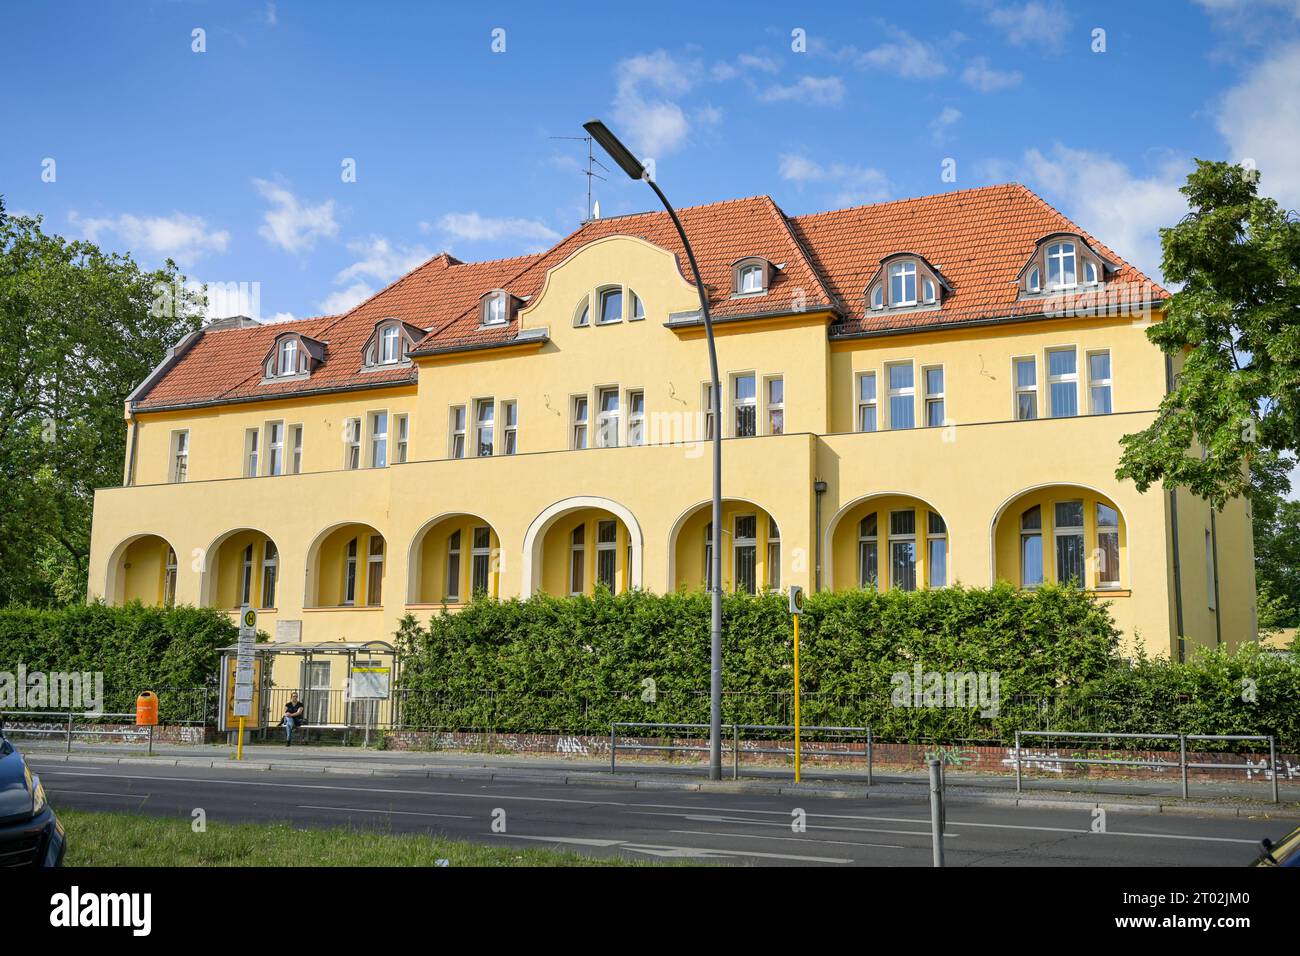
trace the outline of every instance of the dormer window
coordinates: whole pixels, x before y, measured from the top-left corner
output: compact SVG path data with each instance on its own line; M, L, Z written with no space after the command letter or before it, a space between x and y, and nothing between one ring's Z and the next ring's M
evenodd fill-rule
M386 318L377 323L375 329L367 340L363 350L364 362L362 371L372 371L389 367L406 365L410 364L409 351L426 334L424 330L395 318Z
M276 374L282 376L296 375L298 371L298 340L290 338L280 343Z
M916 264L912 262L904 262L891 265L889 270L890 280L890 299L891 305L900 306L917 304Z
M1076 248L1074 242L1058 242L1047 246L1048 288L1058 289L1071 288L1077 286Z
M952 290L938 269L917 253L901 252L885 257L867 285L866 297L870 310L897 309L925 309L938 307L945 291Z
M486 326L505 325L508 321L507 294L499 291L489 294L484 303L482 324Z
M398 362L402 358L401 333L397 325L389 325L382 329L380 335L379 362L383 364L392 364Z
M774 265L762 257L750 256L733 263L733 295L761 295L769 289Z

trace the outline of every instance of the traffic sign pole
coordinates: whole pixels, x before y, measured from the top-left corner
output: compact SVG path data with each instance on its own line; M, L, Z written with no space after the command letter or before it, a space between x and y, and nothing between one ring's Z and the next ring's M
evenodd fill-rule
M245 604L240 609L240 624L235 673L235 684L233 697L235 712L239 719L239 727L236 760L242 760L246 722L246 718L250 715L253 698L254 664L257 616L256 611Z
M789 610L793 619L794 685L794 779L796 783L801 782L801 740L800 679L800 655L799 621L804 605L804 593L802 587L796 585L789 587Z

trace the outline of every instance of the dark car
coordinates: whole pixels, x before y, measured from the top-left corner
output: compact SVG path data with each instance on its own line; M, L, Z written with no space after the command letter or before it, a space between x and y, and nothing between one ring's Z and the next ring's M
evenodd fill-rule
M0 867L25 866L58 866L62 864L66 848L65 832L48 803L38 776L32 773L22 755L4 735L0 727Z
M1261 841L1261 848L1260 857L1251 865L1261 867L1295 867L1300 868L1300 828L1299 826L1276 843L1267 838Z

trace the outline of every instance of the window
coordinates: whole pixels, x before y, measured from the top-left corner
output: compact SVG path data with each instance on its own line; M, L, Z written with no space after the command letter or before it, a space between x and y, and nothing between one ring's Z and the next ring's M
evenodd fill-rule
M705 590L711 592L714 586L713 579L713 524L710 522L705 525L704 534L704 568Z
M714 404L714 391L711 383L704 385L704 439L713 439L715 425Z
M402 358L401 351L401 331L396 325L388 325L381 330L379 338L379 363L384 364L391 364L396 363Z
M371 434L371 467L377 468L386 467L388 462L387 456L388 438L388 416L387 412L372 413L370 422Z
M1036 360L1031 357L1014 359L1016 420L1032 420L1037 418L1037 393Z
M360 467L361 419L357 418L346 419L344 432L345 452L345 469L354 470Z
M1048 287L1053 289L1070 288L1077 286L1075 243L1071 242L1058 242L1047 246L1047 261Z
M644 320L645 316L644 303L636 293L629 290L632 304L632 313L630 317L632 321Z
M616 592L616 564L617 522L613 520L602 520L597 523L596 565L596 584L605 587L612 592Z
M925 389L925 410L927 427L937 427L945 425L944 374L943 367L924 369L923 374Z
M348 606L355 605L357 577L357 538L352 538L346 547L344 573L343 605Z
M1088 353L1090 414L1110 414L1112 410L1111 369L1111 360L1109 350Z
M476 405L476 457L487 457L493 455L495 414L495 404L492 398L477 400Z
M763 267L757 264L745 266L739 270L739 277L738 292L742 294L759 292L763 291Z
M276 583L278 564L278 552L273 542L268 540L264 543L262 567L261 608L266 609L275 608Z
M163 589L163 604L166 608L175 606L178 564L175 551L169 546L167 550L164 566Z
M1207 605L1210 610L1216 610L1217 606L1216 594L1217 586L1217 577L1215 569L1213 538L1211 531L1206 529L1204 536L1205 546Z
M250 543L244 550L242 557L242 573L239 606L253 605L252 594L254 563L254 546Z
M267 474L275 476L283 474L284 468L284 422L273 422L266 425L267 435Z
M450 457L454 459L460 459L465 457L466 432L466 406L454 406L451 410L451 432Z
M577 449L584 449L588 447L587 425L588 421L588 398L584 396L575 396L573 402L572 448Z
M619 443L620 415L620 397L618 388L599 389L598 395L597 440L598 447L617 447Z
M871 307L876 310L883 309L884 304L883 293L883 284L876 284L872 290L871 295Z
M734 436L739 437L748 437L756 434L756 391L754 374L736 376L734 380Z
M447 578L446 584L445 599L448 603L458 603L460 595L461 531L457 530L451 533L448 538Z
M621 288L614 288L600 292L600 310L599 323L604 324L613 323L621 321L623 316L623 298Z
M408 459L409 437L409 416L404 414L394 416L394 424L396 435L395 455L393 459L394 463L406 463Z
M946 525L941 516L934 512L929 512L927 534L927 567L930 587L938 588L947 586L947 555L948 547Z
M1085 259L1084 264L1084 279L1087 284L1096 284L1098 280L1098 275L1096 265L1093 261Z
M756 594L756 524L757 520L755 515L741 515L734 518L734 536L733 567L736 593Z
M890 429L910 429L915 427L914 412L914 372L911 362L887 366L890 408Z
M927 277L922 280L923 298L923 302L930 305L936 301L936 287L934 281Z
M766 559L766 566L769 589L777 591L781 590L781 545L779 528L775 520L769 517L769 524Z
M584 524L578 524L571 533L570 556L570 595L580 595L584 593L585 551L585 528Z
M1096 508L1098 585L1102 588L1113 588L1119 586L1119 524L1117 510L1098 502Z
M1071 583L1083 588L1085 577L1084 552L1083 501L1056 502L1054 509L1054 533L1056 557L1057 582L1061 584Z
M889 269L890 293L890 306L914 305L917 303L917 271L915 262L903 262L891 265Z
M1027 291L1034 293L1041 291L1041 275L1038 267L1034 266L1029 271L1026 281L1026 287Z
M917 585L916 576L916 513L914 509L890 512L889 544L890 548L890 586L906 591L914 591Z
M298 341L292 337L281 342L279 349L278 360L276 368L276 374L282 376L291 376L297 374L299 369L298 352Z
M628 391L628 445L641 445L645 443L645 413L644 392L640 390Z
M171 481L177 483L184 482L187 476L188 468L189 434L187 430L172 432L172 458Z
M1041 506L1035 505L1022 513L1020 523L1021 586L1026 587L1036 587L1044 583L1044 567L1043 562Z
M503 402L504 427L503 432L503 453L507 455L514 455L517 451L517 440L518 418L517 401Z
M575 327L584 327L588 325L590 320L590 298L587 297L580 301L578 307L575 311L574 324Z
M246 429L245 448L245 468L244 473L246 477L252 477L258 475L259 455L259 430L255 428Z
M490 295L485 302L483 325L502 325L508 321L506 293L498 292Z
M471 594L475 596L490 593L491 567L491 531L489 527L481 526L474 528L473 533L471 560L471 571L472 581Z
M877 430L877 385L875 372L868 372L860 375L858 381L857 422L858 431L865 432L873 432Z
M767 379L767 434L772 435L780 435L784 433L784 395L783 378L779 377Z
M1048 364L1048 375L1051 417L1067 417L1077 415L1078 411L1077 391L1078 383L1076 350L1072 347L1049 350L1047 354Z
M292 474L301 474L303 464L303 453L304 425L298 424L291 427L291 452L290 465Z
M372 536L369 540L369 549L367 567L367 606L379 606L382 602L382 581L384 569L384 541L382 537Z
M872 512L863 517L859 523L858 552L858 579L860 588L878 588L879 581L878 562L878 513Z

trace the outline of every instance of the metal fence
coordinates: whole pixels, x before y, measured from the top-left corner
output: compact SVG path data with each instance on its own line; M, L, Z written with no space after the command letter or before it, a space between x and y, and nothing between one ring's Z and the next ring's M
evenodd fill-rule
M1035 737L1056 739L1178 741L1177 760L1143 759L1131 760L1097 757L1057 756L1056 762L1082 765L1121 766L1151 769L1179 769L1182 799L1188 799L1189 784L1188 771L1192 769L1209 770L1251 770L1248 760L1242 763L1190 763L1187 758L1187 740L1222 742L1226 743L1251 742L1267 743L1269 752L1266 770L1271 781L1273 803L1279 803L1278 763L1276 757L1276 739L1270 735L1223 735L1144 733L1076 732L1017 730L1015 734L1014 757L1017 793L1022 792L1023 763L1037 764L1045 762L1041 756L1033 756L1027 760L1023 757L1021 738Z
M612 722L610 726L610 771L617 773L617 751L644 752L693 753L709 752L708 740L709 724L693 723ZM800 726L801 735L813 735L806 739L814 745L807 746L801 741L801 756L810 758L831 757L866 759L866 785L873 783L873 737L870 727ZM722 724L724 734L730 731L730 739L724 737L720 747L723 754L731 753L733 780L738 778L741 755L779 756L794 757L793 746L762 746L774 740L779 744L781 736L794 732L794 725L764 725ZM619 741L619 728L630 730L657 730L688 731L684 736L690 739L690 732L705 731L701 744L676 741L667 744L645 743L639 739ZM863 740L863 750L817 748L818 741L829 745L852 739ZM752 735L746 747L741 735L742 731Z
M59 736L65 737L67 753L71 753L73 737L115 737L120 742L131 743L135 742L146 743L152 753L153 731L152 726L134 727L136 713L91 713L70 710L59 712L48 710L24 711L6 710L0 712L0 722L6 735ZM127 729L112 729L94 725L103 722L132 725ZM16 725L13 718L18 718Z

